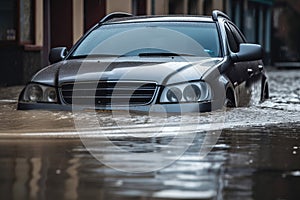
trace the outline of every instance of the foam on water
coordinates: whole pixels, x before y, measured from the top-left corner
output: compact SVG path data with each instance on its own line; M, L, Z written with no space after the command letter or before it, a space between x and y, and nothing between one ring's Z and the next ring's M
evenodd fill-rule
M133 115L129 117L121 114L112 116L111 114L99 112L95 115L88 113L81 113L79 117L77 112L75 118L80 119L89 124L89 119L96 116L98 123L96 127L91 122L91 126L80 131L82 136L91 137L101 137L106 136L117 137L124 136L131 133L152 135L163 130L164 135L171 135L174 133L188 134L190 132L198 132L211 131L232 128L273 125L285 123L300 123L300 71L273 71L269 73L270 87L270 99L262 103L256 103L248 107L229 109L225 111L218 111L210 113L193 113L186 116L172 116L168 117L156 115L149 116L145 115ZM18 92L22 87L12 87L10 88L1 88L2 94L0 102L0 137L46 137L71 138L78 137L78 130L74 125L74 119L75 115L71 112L57 111L16 111L16 101ZM182 128L178 131L179 124ZM161 129L154 128L159 126ZM196 124L197 129L194 128Z

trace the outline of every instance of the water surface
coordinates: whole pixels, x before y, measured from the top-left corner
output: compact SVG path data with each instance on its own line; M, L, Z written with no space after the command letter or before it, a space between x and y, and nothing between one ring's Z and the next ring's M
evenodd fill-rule
M270 99L262 104L254 103L249 107L238 108L202 114L190 114L186 116L148 116L134 115L129 117L121 114L116 116L106 113L96 113L96 120L99 126L95 128L90 113L85 113L79 116L70 112L54 111L16 111L16 99L21 87L0 88L0 149L0 192L3 199L156 199L300 199L299 187L300 181L300 113L300 71L291 70L289 71L273 71L269 73L270 83ZM152 161L131 156L146 153L155 153L166 147L170 148L158 158L149 157ZM168 165L157 170L144 173L125 172L116 169L153 169L158 166L159 162ZM84 145L84 139L92 140L92 155ZM107 137L123 151L117 152L108 145ZM98 156L105 157L105 161L118 168L111 168L100 162ZM180 157L173 153L187 144L187 148ZM78 132L78 119L91 129L82 129ZM205 157L201 157L200 150L204 148L211 150ZM177 143L170 145L176 134L181 135ZM178 129L178 125L185 128Z

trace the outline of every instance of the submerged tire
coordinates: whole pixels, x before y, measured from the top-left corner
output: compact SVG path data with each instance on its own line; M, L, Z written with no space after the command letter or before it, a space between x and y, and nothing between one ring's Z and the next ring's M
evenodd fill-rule
M235 99L233 91L230 89L229 88L226 92L226 97L225 101L224 106L229 108L236 107Z
M264 85L264 86L261 96L261 101L266 101L264 100L269 99L269 87L267 81Z
M228 98L226 98L224 106L228 108L236 107L234 106L236 105L232 102L233 101Z

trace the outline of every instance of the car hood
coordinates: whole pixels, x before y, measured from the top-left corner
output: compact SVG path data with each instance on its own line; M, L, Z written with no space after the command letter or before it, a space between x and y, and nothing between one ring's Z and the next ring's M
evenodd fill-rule
M182 58L178 59L173 57L161 58L157 59L151 58L135 59L121 58L92 59L75 59L63 61L48 67L40 71L32 80L34 82L39 82L50 85L60 85L64 83L78 81L78 82L95 81L103 80L104 81L144 81L155 82L160 85L170 84L194 80L199 80L208 69L219 63L223 59L219 58Z

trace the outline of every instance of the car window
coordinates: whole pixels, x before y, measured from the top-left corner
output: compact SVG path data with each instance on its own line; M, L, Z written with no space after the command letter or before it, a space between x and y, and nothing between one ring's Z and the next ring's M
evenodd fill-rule
M218 32L216 24L212 22L152 22L150 23L132 23L112 24L102 25L90 33L77 47L73 52L70 58L74 57L99 55L128 56L138 56L142 54L145 55L151 53L163 53L167 52L182 55L187 55L205 57L221 57L221 51Z
M229 22L229 26L232 32L235 39L238 44L245 43L244 35L243 37L241 34L241 33L236 26L235 26L230 23Z
M239 45L236 40L228 24L226 22L225 27L227 38L229 45L231 51L234 52L238 52L239 48L239 46L237 45Z

